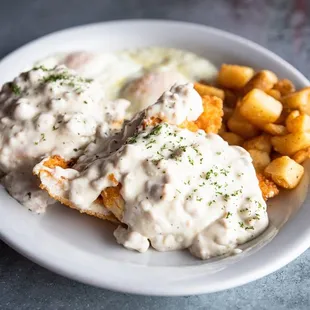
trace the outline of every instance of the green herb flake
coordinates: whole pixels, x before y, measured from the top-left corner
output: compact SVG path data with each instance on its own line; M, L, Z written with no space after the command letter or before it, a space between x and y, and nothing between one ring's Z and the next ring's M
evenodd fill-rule
M227 212L227 213L225 218L228 219L231 215L232 217L232 213L231 212Z
M12 92L16 95L20 95L21 93L21 89L17 84L13 83L11 83L10 86Z

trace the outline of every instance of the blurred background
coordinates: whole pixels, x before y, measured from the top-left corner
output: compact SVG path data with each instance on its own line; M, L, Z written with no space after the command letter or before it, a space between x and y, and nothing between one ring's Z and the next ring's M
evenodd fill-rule
M296 67L308 77L310 72L310 1L304 0L136 0L0 0L0 58L26 43L46 34L69 27L88 23L120 19L139 19L146 18L179 20L198 23L222 29L242 36L261 44L279 55ZM63 309L152 309L278 309L288 309L293 310L310 309L310 250L281 270L260 280L238 288L218 293L198 296L173 298L145 297L116 293L87 286L64 278L48 271L29 261L1 242L0 247L0 309L42 309L46 310Z

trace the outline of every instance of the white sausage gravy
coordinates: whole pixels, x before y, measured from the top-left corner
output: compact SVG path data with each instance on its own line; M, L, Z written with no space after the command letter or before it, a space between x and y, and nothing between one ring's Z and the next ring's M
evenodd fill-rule
M122 223L114 232L117 242L130 249L145 252L151 244L156 250L164 251L188 248L192 254L203 259L231 252L240 244L244 243L262 233L268 225L268 219L265 202L262 196L250 155L242 148L230 145L216 134L207 134L203 131L193 132L178 127L184 120L196 120L203 110L201 98L190 83L172 87L170 91L165 92L155 104L136 116L134 120L126 125L123 131L124 135L116 141L116 150L104 150L89 162L85 157L88 165L83 165L83 160L71 169L50 169L50 173L67 179L68 199L81 208L85 208L100 196L103 190L120 184L121 215L119 216ZM154 126L142 126L142 119L158 116L164 121ZM137 129L133 134L132 125L138 123ZM41 169L44 161L34 168Z
M38 212L43 212L50 199L43 191L39 190L37 183L32 175L33 166L44 156L57 154L69 160L78 156L88 144L98 138L108 136L113 129L120 129L125 116L126 110L130 103L126 100L120 100L110 101L105 99L101 86L94 81L80 77L73 71L63 66L58 66L53 69L47 69L41 66L23 73L12 82L4 85L0 93L0 172L4 175L2 182L10 193L14 197L31 210Z

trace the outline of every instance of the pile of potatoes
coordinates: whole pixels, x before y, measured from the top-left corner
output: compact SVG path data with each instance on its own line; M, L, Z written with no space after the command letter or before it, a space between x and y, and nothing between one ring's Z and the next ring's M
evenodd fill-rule
M301 164L310 156L310 86L297 91L293 83L287 79L278 79L275 73L268 70L256 72L250 67L228 64L223 64L220 69L215 86L199 84L206 94L216 96L222 99L224 103L224 114L222 126L218 134L230 144L241 146L249 152L253 160L253 164L257 172L262 174L282 188L291 189L296 187L304 174L304 169Z

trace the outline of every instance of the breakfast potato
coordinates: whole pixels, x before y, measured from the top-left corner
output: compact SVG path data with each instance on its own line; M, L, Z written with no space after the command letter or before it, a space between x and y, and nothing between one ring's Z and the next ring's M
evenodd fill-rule
M224 116L223 114L223 120L225 123L231 118L234 113L234 109L230 107L224 106L223 107Z
M299 112L298 110L293 110L288 116L286 120L286 126L289 132L294 133L294 132L305 131L310 131L310 116L304 113Z
M292 109L298 109L299 111L307 114L310 115L310 88L305 88L305 89L292 93L282 98L282 102L285 108Z
M290 80L286 79L281 79L275 84L273 88L278 91L280 92L281 96L285 96L291 93L295 92L295 87L293 83Z
M223 132L221 135L222 138L230 145L235 145L242 146L244 139L240 136L232 132Z
M283 155L288 155L288 156L292 155L297 152L310 146L310 133L308 132L298 132L294 133L291 133L287 135L281 136L275 136L271 138L271 142L274 148L274 150L278 152Z
M270 155L271 161L275 159L283 156L283 155L275 151L272 151Z
M281 99L281 94L279 90L273 89L267 89L269 90L265 90L265 93L271 96L277 100L280 101Z
M227 122L227 126L229 130L237 134L246 139L248 139L256 136L259 135L260 131L257 127L252 124L241 115L239 111L239 108L237 107L234 112L230 119Z
M253 124L259 127L263 127L266 124L275 122L280 116L282 111L282 104L278 101L261 90L257 89L253 89L241 100L240 109L240 114Z
M283 156L274 160L266 167L264 172L266 176L271 178L278 186L288 189L292 189L296 187L300 181L304 173L304 169L302 165L299 164L287 156Z
M268 155L271 151L272 147L271 142L271 138L270 136L266 134L263 134L261 135L251 139L244 142L243 147L244 148L247 150L257 150L268 153Z
M271 89L278 80L277 76L272 72L268 70L263 70L261 71L256 73L248 82L245 86L243 90L243 94L245 95L246 94L250 91L254 89L259 89L263 91L265 91Z
M194 86L195 90L198 92L201 97L206 95L219 97L220 99L224 100L225 96L225 92L221 89L211 86L199 83L195 83Z
M218 82L220 86L232 89L239 89L243 88L246 84L252 77L254 75L254 71L253 68L242 66L227 64L223 64L219 72L218 78Z
M289 116L290 110L288 109L283 108L283 109L280 116L274 123L276 124L285 125L285 121L286 121L288 114Z
M292 157L293 160L300 164L304 162L306 159L310 158L310 147L309 147L305 149L303 149L295 153Z
M253 165L256 171L259 172L263 171L267 166L270 162L270 157L268 153L266 152L255 149L250 149L248 151L252 159Z
M282 125L278 124L274 124L270 123L263 126L263 130L267 133L273 136L282 136L288 134L288 131L286 127Z
M238 101L238 94L229 89L223 89L225 94L224 103L225 106L233 108L234 107L235 107Z

